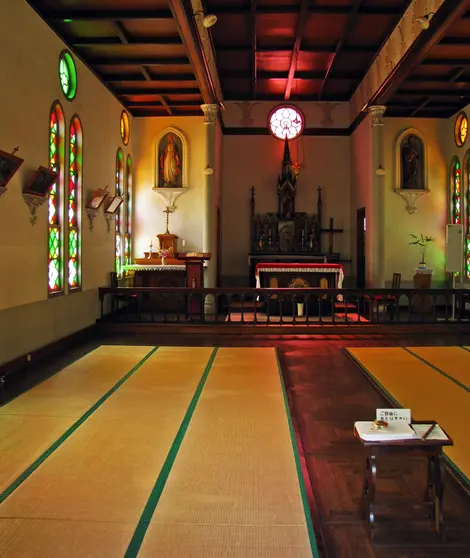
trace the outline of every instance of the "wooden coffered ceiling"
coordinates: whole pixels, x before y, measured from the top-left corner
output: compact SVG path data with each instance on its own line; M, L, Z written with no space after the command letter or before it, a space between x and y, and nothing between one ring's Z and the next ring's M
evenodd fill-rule
M218 22L209 30L224 100L277 100L346 101L350 99L375 57L409 5L411 0L205 0L202 5L206 13L217 14ZM190 0L27 0L38 13L119 99L134 116L180 116L201 115L200 104L220 100L210 77L197 26ZM446 0L401 67L391 77L385 88L373 101L388 104L386 116L449 117L470 102L470 12L470 0Z
M217 15L218 21L212 32L217 58L217 64L225 99L247 99L347 101L360 83L376 54L402 16L410 0L260 0L206 0L206 11Z

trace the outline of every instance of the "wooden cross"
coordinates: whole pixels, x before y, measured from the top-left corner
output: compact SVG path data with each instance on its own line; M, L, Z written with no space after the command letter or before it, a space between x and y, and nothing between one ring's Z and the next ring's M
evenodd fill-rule
M321 229L321 232L324 232L329 233L329 249L328 254L333 254L334 253L333 249L334 243L334 234L337 233L342 233L345 231L342 229L335 229L334 226L334 222L333 218L330 218L329 228L327 229Z

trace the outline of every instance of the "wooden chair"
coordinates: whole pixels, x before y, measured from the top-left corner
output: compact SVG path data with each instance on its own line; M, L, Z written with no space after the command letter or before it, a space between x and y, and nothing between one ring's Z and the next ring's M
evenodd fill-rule
M119 303L123 301L126 307L130 302L131 303L136 314L138 313L138 295L133 293L132 294L116 293L112 295L111 312L114 314L119 312ZM114 271L110 273L110 287L116 290L119 286L119 283L117 273Z
M372 314L375 312L380 312L380 306L383 306L385 311L392 317L394 312L397 307L398 302L395 295L389 295L385 296L379 295L374 295L372 302ZM392 280L392 289L399 289L401 285L401 273L393 273Z

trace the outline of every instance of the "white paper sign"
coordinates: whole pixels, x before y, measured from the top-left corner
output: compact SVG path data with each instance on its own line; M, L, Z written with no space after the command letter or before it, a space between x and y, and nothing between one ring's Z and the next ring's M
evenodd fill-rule
M411 409L377 409L376 414L376 420L384 420L388 422L401 421L406 421L407 425L411 423Z

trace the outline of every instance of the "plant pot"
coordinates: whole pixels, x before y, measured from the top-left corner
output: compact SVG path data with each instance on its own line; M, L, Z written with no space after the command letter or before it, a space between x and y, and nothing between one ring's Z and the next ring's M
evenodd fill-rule
M161 260L161 265L166 265L166 257L162 257Z

